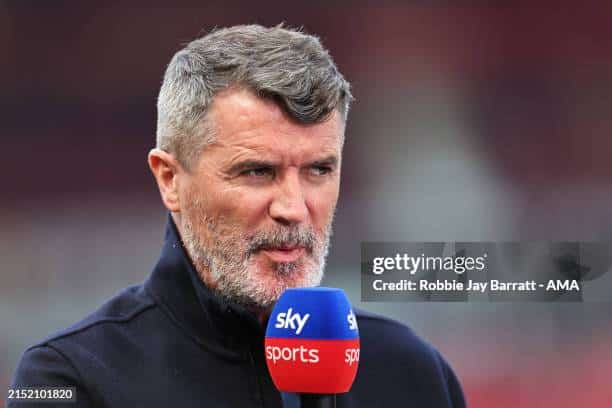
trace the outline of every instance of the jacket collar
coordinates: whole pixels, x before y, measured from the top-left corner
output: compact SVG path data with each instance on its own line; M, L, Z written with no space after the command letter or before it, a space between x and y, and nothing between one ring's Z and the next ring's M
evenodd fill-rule
M145 288L172 320L197 342L211 351L231 359L243 359L248 358L249 349L263 348L264 331L253 314L238 305L227 301L214 294L201 280L186 252L176 226L169 214L165 230L165 240L160 257L151 275L145 284Z

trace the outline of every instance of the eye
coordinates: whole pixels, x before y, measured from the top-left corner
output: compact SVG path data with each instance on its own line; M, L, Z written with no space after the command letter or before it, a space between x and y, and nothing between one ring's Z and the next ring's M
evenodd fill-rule
M323 176L331 173L333 169L329 166L319 165L315 165L310 168L310 172L314 175L317 176Z
M241 175L248 177L257 178L262 178L273 177L274 175L274 169L270 167L254 167L256 168L249 169L242 172Z

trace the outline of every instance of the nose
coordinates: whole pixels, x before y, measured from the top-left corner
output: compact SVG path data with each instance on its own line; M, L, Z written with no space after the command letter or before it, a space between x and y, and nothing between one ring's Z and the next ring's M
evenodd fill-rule
M284 225L290 225L299 224L305 221L308 216L308 209L306 203L305 196L300 181L298 171L286 171L282 179L278 179L278 186L269 207L269 214L274 220Z

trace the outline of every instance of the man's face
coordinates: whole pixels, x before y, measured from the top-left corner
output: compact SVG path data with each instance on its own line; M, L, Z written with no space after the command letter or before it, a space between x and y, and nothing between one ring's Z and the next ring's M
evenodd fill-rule
M324 123L308 125L295 123L272 101L259 98L248 90L232 89L217 94L208 114L215 136L215 142L205 148L199 159L185 175L179 192L181 205L180 224L184 242L198 272L206 284L219 294L249 307L265 308L271 306L286 288L318 285L321 280L331 232L331 224L339 192L341 153L344 124L337 111Z

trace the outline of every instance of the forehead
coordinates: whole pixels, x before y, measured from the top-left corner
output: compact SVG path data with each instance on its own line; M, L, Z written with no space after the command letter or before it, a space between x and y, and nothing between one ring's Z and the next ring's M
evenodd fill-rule
M228 89L216 95L208 113L208 118L212 126L215 141L210 147L214 150L226 148L235 149L239 148L251 150L264 154L269 153L292 154L327 154L334 153L339 155L342 143L344 128L344 123L339 113L336 109L329 118L321 123L311 124L301 124L292 119L273 101L256 96L253 92L247 89Z

